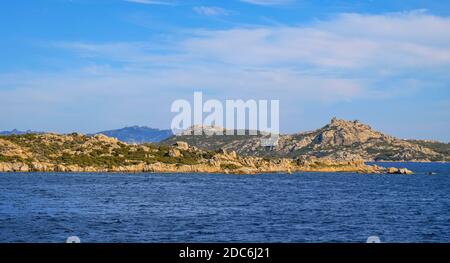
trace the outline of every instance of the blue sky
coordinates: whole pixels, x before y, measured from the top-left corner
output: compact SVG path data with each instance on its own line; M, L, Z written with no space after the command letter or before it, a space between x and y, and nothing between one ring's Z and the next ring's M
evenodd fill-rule
M450 1L388 0L384 1L250 0L209 1L179 0L20 0L3 2L0 11L0 130L29 129L62 132L78 131L89 132L138 124L167 129L174 114L170 112L170 103L176 99L192 99L193 91L203 91L206 98L223 99L280 99L281 132L293 132L314 129L326 124L331 117L360 120L389 134L404 138L450 140Z

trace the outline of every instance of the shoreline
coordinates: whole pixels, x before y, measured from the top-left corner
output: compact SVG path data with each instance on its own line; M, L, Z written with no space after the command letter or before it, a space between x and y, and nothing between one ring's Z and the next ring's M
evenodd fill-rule
M362 161L331 162L330 160L318 162L318 160L311 164L298 165L295 161L282 160L282 164L274 165L270 163L258 167L254 166L244 166L228 169L218 165L201 164L195 165L186 165L157 163L152 165L140 165L108 168L98 167L81 167L73 165L69 166L55 165L49 164L36 166L18 163L0 163L0 172L5 173L84 173L88 174L93 173L184 173L215 174L272 174L278 173L283 174L288 174L309 172L328 173L344 173L387 174L412 174L413 172L405 168L384 167L374 164L369 166Z
M325 171L297 171L289 173L287 172L271 172L249 173L235 173L213 172L55 172L47 171L43 172L37 171L30 171L28 172L0 172L0 174L21 174L25 175L38 174L67 174L72 175L76 174L91 175L99 174L112 175L142 175L146 174L150 175L155 174L174 175L179 174L212 175L232 175L236 176L247 175L253 176L264 175L275 175L277 174L282 175L286 175L305 174L303 173L312 174L318 173L329 174L335 174L339 173L343 174L368 175L404 175L406 174L381 172L373 173L356 172L348 171L338 171L340 172L332 171L327 172ZM421 173L413 173L407 175L418 174L423 174Z
M449 161L408 161L402 160L400 161L363 161L366 163L445 163L450 163Z

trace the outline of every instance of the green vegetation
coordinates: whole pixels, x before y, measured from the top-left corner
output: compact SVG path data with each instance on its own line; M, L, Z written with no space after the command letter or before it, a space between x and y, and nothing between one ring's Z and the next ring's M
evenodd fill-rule
M309 165L311 168L318 169L322 169L324 168L329 169L333 168L337 169L340 168L344 168L348 166L348 165L344 163L328 164L317 162Z
M170 164L191 165L198 164L203 159L213 158L214 153L210 151L200 151L196 152L180 150L182 156L176 157L169 156L169 152L173 147L165 145L157 145L148 143L139 145L130 145L117 141L109 141L73 133L68 135L48 135L33 134L2 136L2 139L7 140L15 145L16 148L26 152L32 156L32 160L67 165L77 165L81 167L102 167L107 168L138 164L149 164L160 162ZM19 157L9 157L1 153L8 150L8 146L0 145L0 162L22 162L26 161Z
M194 145L200 148L204 149L208 149L213 151L221 149L224 146L230 143L237 142L245 142L250 139L261 138L261 135L248 135L248 130L244 131L247 135L234 135L230 136L216 135L191 135L173 136L161 142L160 144L171 145L177 141L185 141L190 145Z
M241 167L237 166L239 165L231 164L221 164L220 167L221 165L221 169L235 170Z
M410 140L410 142L412 142L421 146L424 147L428 148L438 153L440 153L447 156L450 156L450 143L446 143L431 141L424 141L414 140Z
M26 161L22 158L18 156L8 156L0 155L0 162L23 162Z

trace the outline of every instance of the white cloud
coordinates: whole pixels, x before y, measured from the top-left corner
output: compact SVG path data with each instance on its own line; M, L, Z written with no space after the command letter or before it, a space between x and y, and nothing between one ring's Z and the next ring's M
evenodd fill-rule
M124 0L124 1L132 3L142 4L151 5L172 5L176 4L172 1L156 0Z
M224 9L219 7L207 6L197 6L192 9L196 12L196 13L207 16L215 16L224 15L228 15L229 13L228 11Z
M256 5L268 6L279 5L283 5L288 4L294 2L294 0L240 0L243 2Z
M232 64L251 66L274 66L299 65L338 69L348 69L378 67L386 65L398 68L413 67L426 67L434 65L448 65L450 61L450 34L450 19L419 13L408 13L383 16L374 16L354 14L344 14L331 21L324 21L308 26L288 26L252 28L241 28L219 31L203 31L183 43L185 49L191 54Z
M53 46L74 50L81 55L132 63L169 63L182 61L192 64L206 63L227 64L242 68L252 67L263 68L271 67L284 68L300 68L318 72L331 71L347 72L357 69L375 69L385 72L392 70L403 70L413 68L426 68L450 65L450 19L419 12L383 15L342 14L331 20L321 21L305 26L285 26L229 29L225 30L203 30L193 31L190 36L173 43L149 42L126 42L106 43L60 42ZM202 11L212 15L215 11Z
M31 120L39 120L39 111L33 112L31 108L50 108L54 112L62 112L69 104L73 112L80 112L78 124L86 118L81 113L93 105L89 126L107 122L112 127L120 127L120 115L129 112L127 118L130 122L141 123L148 117L158 127L168 127L170 118L169 106L172 99L189 98L194 90L202 90L216 98L253 98L282 99L283 105L301 105L305 103L329 103L367 99L404 98L405 94L430 86L428 79L420 79L422 73L440 83L449 83L450 57L450 19L421 12L381 15L342 14L330 20L304 25L249 28L242 27L225 30L196 30L179 41L167 42L151 41L103 43L66 42L52 43L51 47L69 50L86 60L86 67L62 74L22 74L10 77L0 76L0 96L3 102L0 106L0 112L5 112L20 105L32 115ZM147 117L145 107L158 110L158 114ZM63 123L66 116L59 116ZM300 106L289 106L298 110Z
M174 43L142 42L106 43L102 44L73 42L56 43L53 46L72 50L89 60L100 59L123 63L123 70L139 72L148 77L147 71L151 71L152 79L162 79L151 84L155 87L168 85L172 87L191 89L201 87L225 89L230 92L247 90L251 92L265 90L266 94L277 93L281 90L295 94L301 95L303 99L320 100L346 100L377 95L374 85L382 80L397 78L406 73L413 74L427 72L437 78L442 78L446 68L450 70L450 19L431 15L421 12L381 15L342 14L328 21L321 21L305 26L287 26L248 28L237 28L226 30L204 30L194 31L188 37ZM399 93L400 88L396 88L395 94ZM179 79L183 80L178 83L174 83Z

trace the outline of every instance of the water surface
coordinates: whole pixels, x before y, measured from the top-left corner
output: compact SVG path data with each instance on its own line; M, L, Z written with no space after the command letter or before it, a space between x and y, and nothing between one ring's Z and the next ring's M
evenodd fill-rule
M419 173L412 175L377 175L346 173L311 173L243 175L207 174L76 174L58 173L0 174L0 242L64 242L67 237L73 235L79 236L83 242L364 242L369 235L378 235L383 242L450 242L450 164L433 164L383 163L382 165L406 167ZM427 175L433 171L436 175Z

